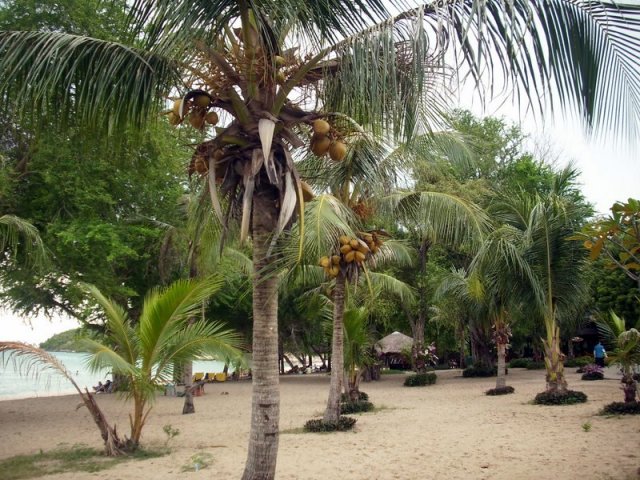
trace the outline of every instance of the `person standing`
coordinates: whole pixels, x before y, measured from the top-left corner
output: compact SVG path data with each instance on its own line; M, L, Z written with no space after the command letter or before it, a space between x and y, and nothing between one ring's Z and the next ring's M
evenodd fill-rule
M604 346L600 343L602 342L598 342L594 348L593 355L594 353L595 364L601 367L604 367L605 365L606 352Z

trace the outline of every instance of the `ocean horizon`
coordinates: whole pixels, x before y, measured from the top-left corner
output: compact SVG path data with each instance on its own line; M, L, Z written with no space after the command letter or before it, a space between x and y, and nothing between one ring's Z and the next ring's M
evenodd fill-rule
M0 401L5 400L57 396L77 393L74 387L65 377L54 371L48 369L40 371L36 378L32 376L21 376L14 366L13 361L9 361L4 367L0 367ZM93 392L92 387L100 381L104 383L107 379L111 379L111 375L108 369L98 374L90 372L86 365L88 354L73 352L49 352L63 363L81 389L86 388ZM224 362L212 360L195 360L193 364L193 372L223 372ZM231 366L229 372L234 371Z

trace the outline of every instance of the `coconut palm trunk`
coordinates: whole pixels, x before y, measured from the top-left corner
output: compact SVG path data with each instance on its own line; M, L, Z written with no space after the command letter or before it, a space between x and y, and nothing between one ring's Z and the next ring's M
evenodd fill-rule
M497 370L496 389L502 389L506 387L506 344L502 343L497 343Z
M345 277L341 272L336 278L333 293L333 301L334 305L333 316L332 357L330 390L327 405L323 419L324 423L337 423L340 415L340 400L344 375L344 338L343 323L345 296Z
M193 363L190 361L184 365L182 374L183 378L184 388L184 401L182 414L188 414L195 413L195 407L193 399Z
M548 329L547 338L543 342L545 353L545 365L547 370L546 385L546 390L549 392L566 393L568 388L567 382L564 375L564 363L563 365L564 356L561 351L560 342L560 330L554 321Z
M253 385L251 426L247 461L242 480L265 480L274 479L278 449L279 407L278 345L278 278L265 270L272 260L267 255L270 238L278 217L277 205L278 201L277 192L272 188L264 188L254 194L253 227L253 255L254 267L253 290L253 338L252 379Z

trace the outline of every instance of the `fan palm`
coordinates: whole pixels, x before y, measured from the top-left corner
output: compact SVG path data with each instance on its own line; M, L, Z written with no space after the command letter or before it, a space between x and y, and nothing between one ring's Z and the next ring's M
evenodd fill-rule
M73 116L85 124L116 132L125 125L141 127L161 108L166 97L182 98L167 115L170 123L182 123L187 115L192 126L200 128L221 118L226 124L216 137L199 144L192 159L192 171L207 172L213 206L218 217L223 217L215 180L222 181L221 190L229 199L228 212L242 211L241 238L252 232L254 248L254 276L253 409L248 461L243 478L273 478L277 454L279 407L277 372L277 279L265 272L270 265L269 246L291 220L297 202L302 212L301 186L290 153L303 146L313 120L328 119L331 123L327 138L336 145L358 136L358 130L333 112L343 112L375 133L386 131L410 138L424 120L438 118L432 113L446 105L427 79L424 68L455 57L467 65L455 70L469 73L479 87L495 77L515 81L520 97L541 104L544 92L552 94L564 105L576 105L591 125L611 127L632 139L638 129L638 56L625 54L639 49L640 39L632 33L640 21L640 8L633 4L563 0L545 2L465 0L421 3L392 2L393 14L383 0L333 0L329 2L234 0L212 2L137 0L131 3L129 44L52 32L0 32L0 95L12 101L20 114L56 117ZM310 107L309 96L325 100L316 108ZM428 92L434 101L420 104ZM452 57L443 53L454 50L462 54Z
M612 363L617 364L622 368L623 376L621 380L625 403L634 402L638 393L637 382L634 376L633 368L640 364L640 320L635 328L626 329L625 323L624 319L611 312L609 316L604 316L598 320L598 328L607 343L615 348L609 357Z

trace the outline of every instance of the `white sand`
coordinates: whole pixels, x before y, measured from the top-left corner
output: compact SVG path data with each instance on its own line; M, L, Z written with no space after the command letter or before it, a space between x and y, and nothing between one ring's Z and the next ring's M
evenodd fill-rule
M517 390L513 395L489 397L482 392L495 386L495 379L463 379L459 370L439 372L437 385L420 388L403 388L401 375L386 375L381 381L361 385L380 410L358 416L354 432L327 434L307 434L286 432L301 427L306 420L322 415L328 392L329 377L323 374L281 377L281 432L277 471L277 479L466 479L551 479L572 480L637 479L640 465L640 416L607 418L596 415L603 405L623 398L616 372L609 368L604 381L583 382L578 374L568 372L569 388L586 392L590 398L586 404L556 407L531 406L530 401L544 386L544 372L511 369L507 382ZM68 473L46 477L50 479L151 479L200 478L239 479L245 463L249 427L251 386L249 381L207 385L205 397L196 397L196 415L181 415L182 398L159 397L143 433L142 444L152 447L164 444L163 425L170 424L181 432L172 442L172 454L160 458L127 462L98 473ZM0 458L81 443L101 448L99 433L85 409L75 410L79 400L72 396L0 401ZM128 432L127 405L115 395L98 396L110 420L117 422L119 433ZM181 469L199 451L213 455L212 465L198 472L181 473ZM591 423L591 431L583 432L582 424Z

